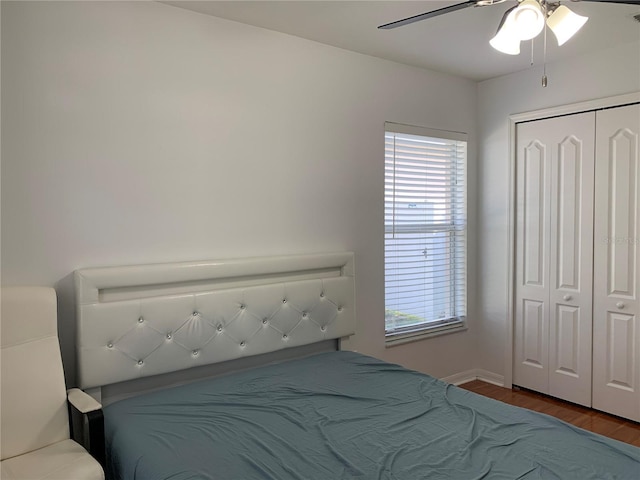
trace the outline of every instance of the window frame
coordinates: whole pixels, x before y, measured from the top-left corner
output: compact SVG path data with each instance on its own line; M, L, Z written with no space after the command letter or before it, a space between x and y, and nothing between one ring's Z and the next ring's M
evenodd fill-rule
M441 320L436 320L417 322L410 325L393 329L388 329L386 320L387 306L387 265L387 235L389 230L387 219L386 183L388 182L388 174L385 166L385 219L384 218L385 251L384 255L385 267L385 346L392 346L430 337L467 330L466 318L468 302L468 255L469 251L467 239L468 235L468 210L467 206L468 190L468 137L466 133L435 129L389 122L385 122L385 151L386 149L386 136L390 134L411 135L458 142L464 142L463 172L464 178L464 186L462 190L463 229L456 231L455 227L446 231L450 234L461 235L464 254L464 266L461 270L464 276L463 299L462 297L463 314ZM434 226L425 223L417 229L424 233ZM460 296L456 293L453 302L458 302ZM387 156L385 152L385 165L387 161ZM456 270L452 266L451 271Z

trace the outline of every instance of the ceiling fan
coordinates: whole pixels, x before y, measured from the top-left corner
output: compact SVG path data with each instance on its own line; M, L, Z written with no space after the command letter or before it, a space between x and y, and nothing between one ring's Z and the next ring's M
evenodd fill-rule
M516 4L505 12L499 25L496 34L490 41L491 46L502 53L516 55L520 53L520 42L534 38L543 30L546 24L555 35L560 46L577 32L586 22L589 18L573 13L566 5L561 5L559 0L516 0ZM462 2L382 25L377 28L382 29L392 29L470 7L485 7L505 2L509 0L468 0ZM571 2L583 1L640 5L640 0L571 0Z

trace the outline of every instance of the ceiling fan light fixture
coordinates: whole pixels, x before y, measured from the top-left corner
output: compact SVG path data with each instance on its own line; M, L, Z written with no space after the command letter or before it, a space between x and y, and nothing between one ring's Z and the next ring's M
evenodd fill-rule
M511 55L518 55L520 52L520 42L535 37L543 29L545 24L543 11L537 0L523 0L516 6L506 11L503 16L496 35L489 42L493 48L503 53Z
M513 23L507 20L498 31L496 35L489 42L493 48L503 53L511 55L518 55L520 52L520 39L514 30Z
M523 0L514 10L509 13L509 17L512 17L515 31L521 41L528 40L534 38L543 30L545 23L545 17L540 4L537 0ZM508 18L504 25L507 26Z
M559 5L547 19L547 24L557 38L558 45L561 46L580 30L587 21L588 17L579 15L573 12L567 6Z

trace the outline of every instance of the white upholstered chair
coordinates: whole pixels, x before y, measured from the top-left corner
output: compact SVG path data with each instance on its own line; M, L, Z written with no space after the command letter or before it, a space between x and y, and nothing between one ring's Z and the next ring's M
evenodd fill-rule
M1 386L0 420L1 426L0 461L0 476L1 480L26 479L32 480L45 479L49 480L104 479L104 474L101 466L81 445L70 438L69 418L63 368L57 332L57 303L55 291L51 288L37 287L5 287L0 290L1 298ZM100 407L99 403L94 401L80 390L74 389L70 396L80 398L81 409L90 410Z

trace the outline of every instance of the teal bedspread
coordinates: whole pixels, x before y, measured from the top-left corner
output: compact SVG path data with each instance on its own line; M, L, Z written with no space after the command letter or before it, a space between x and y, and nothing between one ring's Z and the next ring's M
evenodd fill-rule
M271 365L124 400L104 408L108 462L107 475L117 480L204 479L237 480L438 479L468 480L485 479L538 479L577 480L640 479L640 449L576 428L557 419L485 398L417 372L352 352L331 352L279 364Z

